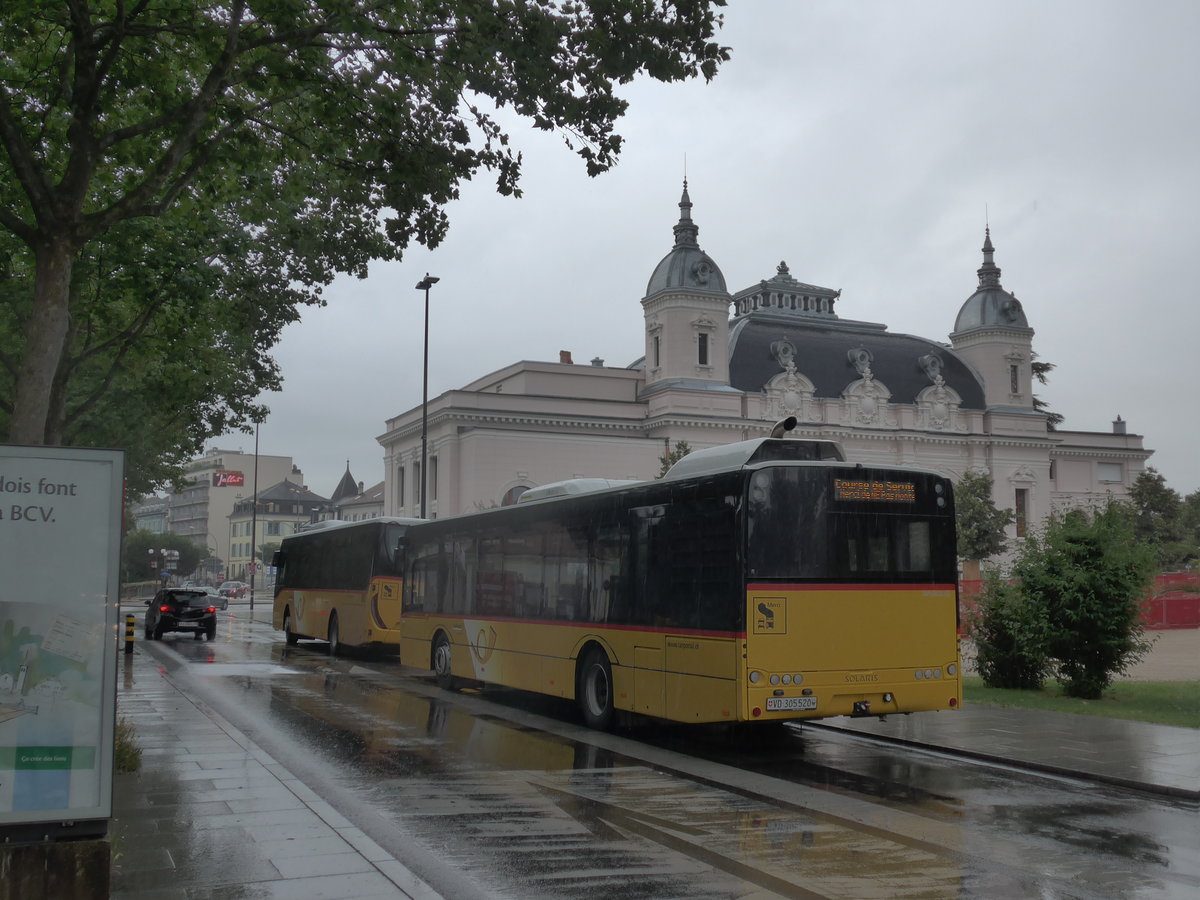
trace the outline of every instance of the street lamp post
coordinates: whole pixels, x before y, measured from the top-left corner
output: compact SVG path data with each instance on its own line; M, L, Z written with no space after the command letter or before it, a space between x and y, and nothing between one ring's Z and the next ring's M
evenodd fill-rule
M429 293L432 286L438 282L441 278L427 274L416 286L416 290L424 290L424 336L422 414L420 481L420 516L423 520L427 514L426 490L427 476L427 431L428 377L429 315Z

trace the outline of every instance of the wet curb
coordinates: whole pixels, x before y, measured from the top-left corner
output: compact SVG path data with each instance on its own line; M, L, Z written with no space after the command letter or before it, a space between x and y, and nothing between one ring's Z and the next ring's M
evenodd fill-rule
M1000 766L1093 783L1099 783L1163 797L1200 804L1200 789L1194 790L1173 786L1126 779L1102 773L1084 772L1076 768L1070 768L994 754L982 751L860 731L833 723L813 721L803 723L804 727L842 734L853 738L875 743L920 749L939 754L975 760Z

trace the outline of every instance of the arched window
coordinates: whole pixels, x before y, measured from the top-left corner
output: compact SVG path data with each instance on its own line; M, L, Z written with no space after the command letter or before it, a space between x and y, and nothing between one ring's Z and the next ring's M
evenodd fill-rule
M507 506L514 505L519 499L530 487L521 485L509 489L504 495L501 502L501 506Z

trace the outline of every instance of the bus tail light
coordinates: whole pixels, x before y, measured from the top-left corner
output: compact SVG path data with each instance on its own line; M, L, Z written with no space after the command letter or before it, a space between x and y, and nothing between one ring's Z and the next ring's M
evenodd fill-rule
M756 707L752 709L752 717L757 718L762 715L762 711L760 707Z
M958 704L958 701L956 697L951 697L948 703L951 708L957 708Z

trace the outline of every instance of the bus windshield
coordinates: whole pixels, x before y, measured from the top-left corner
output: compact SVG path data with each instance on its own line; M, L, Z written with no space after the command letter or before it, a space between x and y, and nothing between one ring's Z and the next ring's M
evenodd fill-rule
M753 579L776 579L830 581L947 582L956 579L955 535L949 481L933 474L917 472L875 472L869 469L833 469L809 467L769 467L753 472L749 487L747 546L748 576Z

